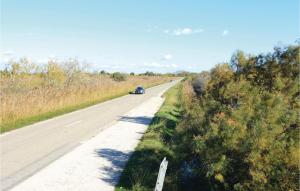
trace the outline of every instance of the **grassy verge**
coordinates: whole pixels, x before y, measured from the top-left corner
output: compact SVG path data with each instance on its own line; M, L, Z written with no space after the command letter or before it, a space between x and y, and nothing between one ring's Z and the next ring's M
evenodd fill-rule
M0 125L0 133L2 133L16 129L21 128L25 126L30 125L37 122L53 118L54 117L68 113L81 109L112 99L123 96L129 93L129 90L112 96L108 96L101 99L83 103L71 106L65 107L65 108L52 111L24 118L22 118L13 122L8 123L4 123ZM148 88L159 85L162 83L158 83L158 84L149 85L144 87Z
M182 84L180 83L169 90L165 95L166 100L163 105L155 116L146 133L128 162L122 174L119 182L116 188L117 191L138 190L154 190L155 185L160 163L165 156L169 162L168 169L172 168L176 157L171 146L172 138L175 131L175 128L180 118L181 110L181 94ZM167 175L165 181L168 187L167 190L175 190L171 187L177 185L172 183L174 180L167 170Z

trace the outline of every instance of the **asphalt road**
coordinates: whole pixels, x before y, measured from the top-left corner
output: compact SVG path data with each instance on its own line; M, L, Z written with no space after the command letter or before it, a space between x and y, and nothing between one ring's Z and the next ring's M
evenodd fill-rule
M146 94L142 95L128 95L105 102L83 109L44 121L10 132L0 135L0 190L8 190L32 175L53 161L57 159L85 141L96 135L104 129L110 126L117 121L122 115L153 97L165 91L178 82L179 81L175 81L153 87L146 90Z

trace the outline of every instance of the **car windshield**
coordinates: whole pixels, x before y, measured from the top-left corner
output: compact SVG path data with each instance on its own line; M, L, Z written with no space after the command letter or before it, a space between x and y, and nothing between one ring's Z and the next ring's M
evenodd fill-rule
M144 88L140 87L137 87L137 90L142 90Z

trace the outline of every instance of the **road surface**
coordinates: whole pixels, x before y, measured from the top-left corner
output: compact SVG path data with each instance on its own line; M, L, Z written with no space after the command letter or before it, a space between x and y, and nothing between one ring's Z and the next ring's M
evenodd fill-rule
M8 190L28 178L48 165L84 142L90 139L105 129L112 126L127 113L138 106L160 95L179 81L174 81L147 89L146 94L142 95L128 95L102 103L80 110L57 117L41 122L13 131L4 134L0 136L0 165L0 180L1 190Z

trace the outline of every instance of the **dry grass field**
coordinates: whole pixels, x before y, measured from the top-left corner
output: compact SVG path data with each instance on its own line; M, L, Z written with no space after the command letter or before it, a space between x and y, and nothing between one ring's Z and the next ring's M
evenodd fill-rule
M45 119L75 110L126 94L134 89L138 85L142 85L146 87L157 85L170 80L170 77L158 76L150 76L124 75L125 79L114 78L108 74L90 73L81 71L78 67L74 67L79 63L73 63L62 66L55 63L48 63L41 72L30 73L30 69L35 68L36 72L42 69L36 69L34 65L29 65L26 60L21 62L11 64L5 71L1 73L0 86L0 97L1 103L0 120L1 132L3 132L17 128Z

